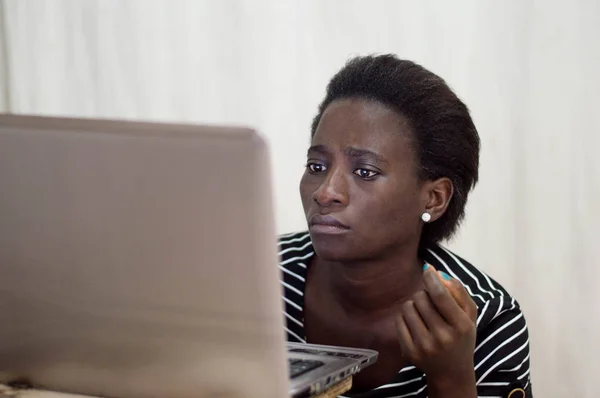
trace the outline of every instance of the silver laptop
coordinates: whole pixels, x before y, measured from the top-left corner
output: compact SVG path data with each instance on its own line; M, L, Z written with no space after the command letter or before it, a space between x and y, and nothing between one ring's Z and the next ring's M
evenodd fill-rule
M260 137L251 129L2 115L0 125L0 383L23 383L46 389L106 397L140 398L255 397L312 396L376 361L377 352L330 347L286 345L277 260L268 151Z

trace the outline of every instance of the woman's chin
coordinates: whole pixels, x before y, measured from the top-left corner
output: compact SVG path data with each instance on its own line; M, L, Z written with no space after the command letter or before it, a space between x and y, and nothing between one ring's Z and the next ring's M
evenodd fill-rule
M314 236L311 232L311 239L316 255L322 260L334 262L339 262L352 260L355 256L354 250L357 248L342 239L334 239L328 236Z

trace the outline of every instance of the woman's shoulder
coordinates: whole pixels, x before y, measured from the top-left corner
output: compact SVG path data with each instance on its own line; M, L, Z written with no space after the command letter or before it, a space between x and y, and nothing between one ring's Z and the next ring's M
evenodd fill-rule
M464 285L467 291L480 308L486 305L489 301L498 299L502 297L513 299L504 287L484 272L476 267L466 260L448 249L440 245L431 245L426 247L422 254L425 261L434 266L437 270L445 272L453 278L457 279Z
M517 300L508 293L506 289L488 275L451 251L436 244L425 249L424 260L440 270L461 281L470 295L478 306L477 325L477 338L475 352L475 358L478 392L482 395L503 395L511 389L521 388L529 393L525 396L531 396L531 386L529 372L529 335L525 317Z
M462 283L478 307L477 325L478 333L478 339L488 347L496 347L501 343L505 344L510 341L520 347L528 341L527 325L520 305L515 297L511 296L505 288L491 277L461 257L441 245L433 245L426 248L423 254L424 259L438 270L445 272ZM481 352L490 352L482 347Z
M301 263L307 261L314 253L309 233L305 231L303 232L298 232L290 233L278 236L277 242L278 248L278 254L280 261L280 265L283 266L300 262Z

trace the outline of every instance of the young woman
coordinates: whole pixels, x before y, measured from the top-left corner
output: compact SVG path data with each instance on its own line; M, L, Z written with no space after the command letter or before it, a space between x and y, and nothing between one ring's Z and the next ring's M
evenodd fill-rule
M380 352L378 363L358 374L349 397L394 397L467 398L480 396L521 398L531 396L528 333L526 323L518 303L493 279L438 243L454 235L463 217L468 194L478 180L479 137L468 110L441 78L412 62L399 59L392 55L357 57L346 64L331 80L312 126L312 138L300 191L309 231L282 236L279 241L288 339L297 342L371 348Z

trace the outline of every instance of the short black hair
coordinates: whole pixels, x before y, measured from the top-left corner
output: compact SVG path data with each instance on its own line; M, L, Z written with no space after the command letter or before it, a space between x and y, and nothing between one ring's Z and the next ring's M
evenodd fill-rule
M322 115L328 105L337 100L356 98L373 101L386 105L407 119L412 134L419 166L419 179L430 180L446 177L452 181L454 192L446 211L438 220L425 224L421 238L421 245L436 243L450 238L455 233L464 217L467 197L478 181L480 139L467 107L441 78L423 67L411 61L403 60L392 54L356 57L352 59L332 78L327 87L326 94L312 123L311 135L314 135Z

